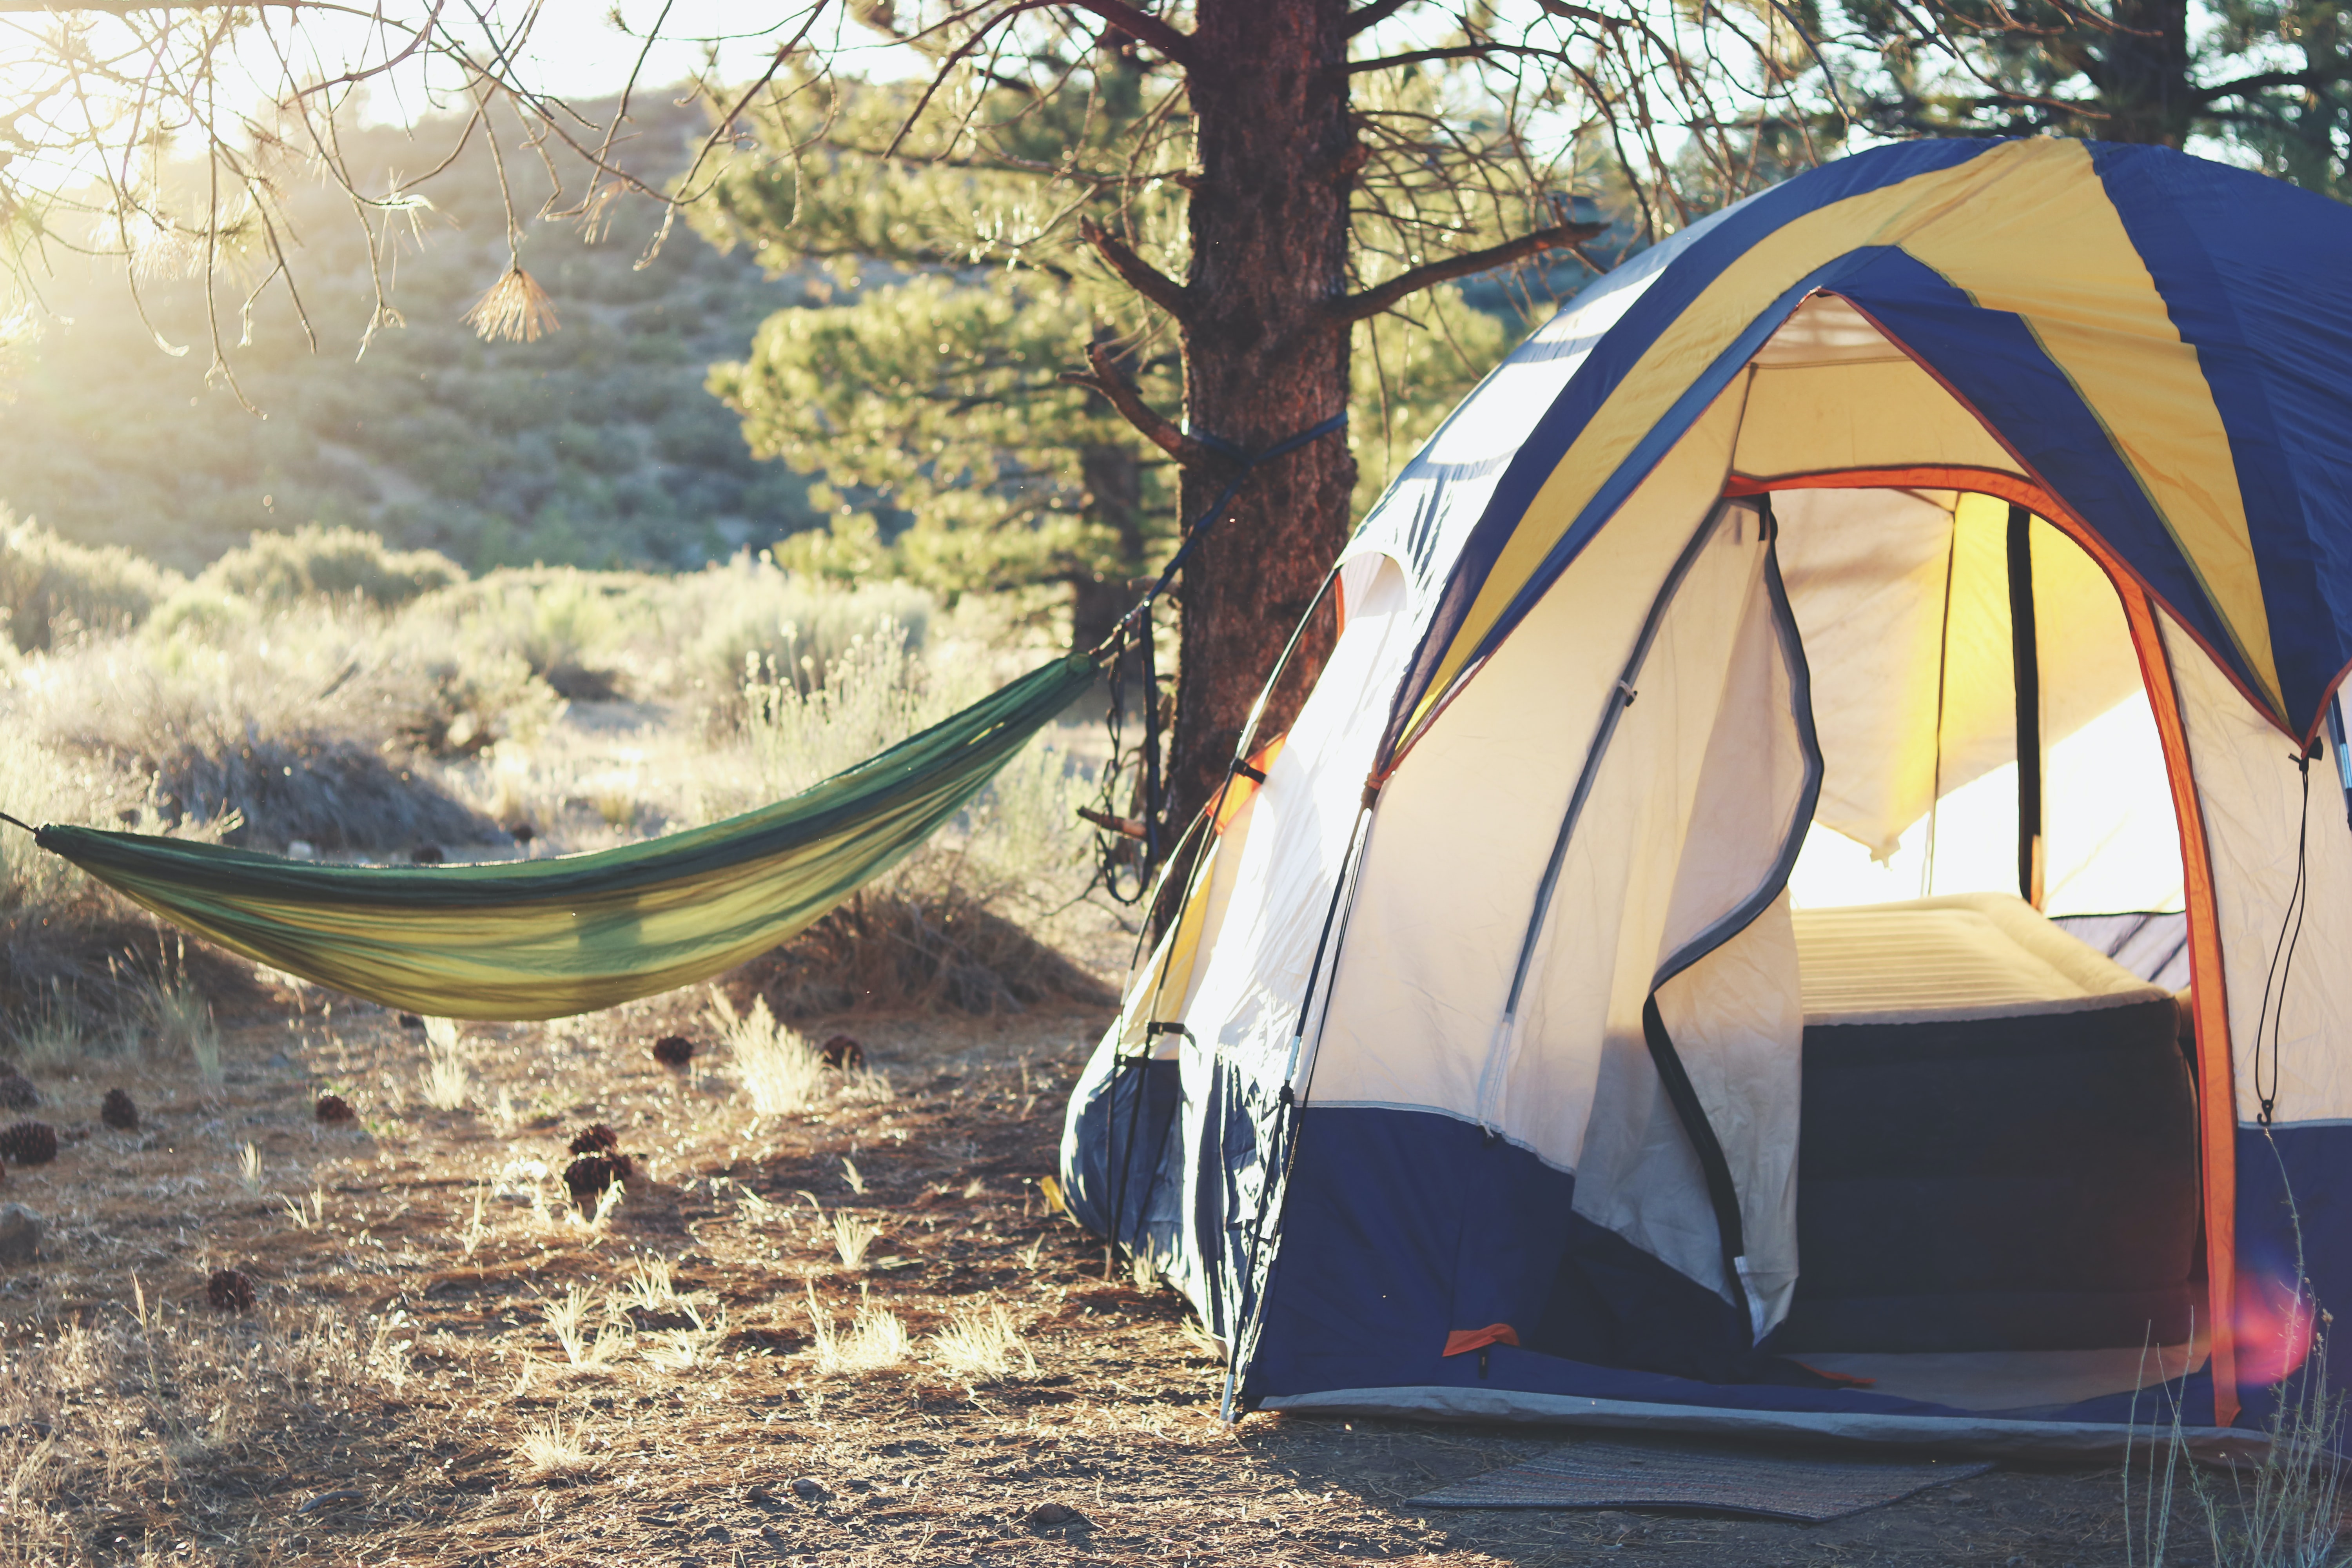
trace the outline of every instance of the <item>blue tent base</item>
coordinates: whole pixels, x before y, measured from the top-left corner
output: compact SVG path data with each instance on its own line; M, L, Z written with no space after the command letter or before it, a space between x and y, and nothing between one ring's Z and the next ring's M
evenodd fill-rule
M1798 1411L1663 1404L1479 1387L1425 1385L1319 1392L1266 1398L1260 1409L1303 1415L1371 1416L1454 1422L1502 1423L1699 1435L1804 1443L1847 1443L2009 1458L2101 1460L2120 1458L2128 1442L2144 1452L2153 1434L2145 1423L2136 1429L2120 1420L2028 1420L1967 1414ZM2268 1446L2264 1433L2201 1426L2182 1428L2183 1444L2199 1458L2257 1458Z

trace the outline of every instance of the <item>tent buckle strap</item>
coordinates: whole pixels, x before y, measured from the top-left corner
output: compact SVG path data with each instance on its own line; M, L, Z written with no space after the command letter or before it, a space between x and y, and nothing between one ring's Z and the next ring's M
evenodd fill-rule
M1233 770L1235 774L1248 779L1256 784L1263 785L1266 783L1267 775L1264 771L1254 766L1245 762L1235 762Z

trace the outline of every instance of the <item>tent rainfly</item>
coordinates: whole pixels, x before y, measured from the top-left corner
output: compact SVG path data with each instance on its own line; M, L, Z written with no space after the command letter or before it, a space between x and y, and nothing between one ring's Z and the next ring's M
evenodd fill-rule
M2036 140L1906 143L1808 172L1692 226L1602 279L1499 365L1431 439L1356 532L1328 587L1339 633L1287 735L1246 737L1187 889L1069 1102L1060 1163L1072 1214L1179 1286L1230 1351L1226 1413L1262 1409L1633 1424L2050 1447L2113 1446L2138 1388L2164 1384L2203 1443L2256 1433L2308 1349L2311 1305L2352 1308L2352 848L2337 686L2352 656L2352 298L2333 283L2352 251L2352 209L2264 178L2163 149Z

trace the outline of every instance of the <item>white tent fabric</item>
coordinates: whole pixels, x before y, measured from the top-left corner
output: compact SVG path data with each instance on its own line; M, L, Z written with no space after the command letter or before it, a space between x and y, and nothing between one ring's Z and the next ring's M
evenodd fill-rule
M2352 1064L2342 1046L2352 1035L2352 833L2345 832L2344 802L2333 784L2333 757L2324 753L2311 763L2308 796L2290 743L2255 713L2214 663L2168 615L2159 619L2200 799L2216 889L2240 1122L2256 1122L2265 1086L2275 1085L2273 1116L2280 1124L2352 1121ZM2284 963L2288 984L2264 987Z
M1255 1194L1266 1173L1202 1170L1202 1159L1223 1159L1230 1142L1208 1119L1234 1110L1213 1081L1222 1069L1244 1086L1281 1083L1286 1077L1331 890L1360 815L1362 785L1391 693L1412 647L1410 601L1402 574L1381 557L1368 557L1349 574L1348 621L1307 703L1255 794L1230 821L1209 870L1205 920L1164 939L1122 1024L1102 1047L1108 1053L1123 1037L1134 1050L1141 1034L1135 1021L1148 1016L1186 1020L1195 1049L1182 1049L1171 1033L1143 1047L1180 1064L1181 1142L1189 1163L1171 1205L1182 1194L1214 1189L1228 1176ZM1186 1275L1209 1262L1179 1248L1159 1260L1163 1271L1198 1294L1206 1282ZM1195 959L1177 973L1169 951L1181 938ZM1162 968L1168 968L1175 996L1154 995ZM1240 1247L1243 1215L1226 1216Z
M1828 768L1819 821L1888 858L1939 798L2015 761L2015 689L2006 553L2007 505L1990 497L1942 491L1825 489L1788 491L1775 499L1784 527L1783 570L1814 675L1814 712ZM2059 743L2141 690L2137 659L2116 594L2097 563L2045 521L2031 528L2044 746Z
M1598 1038L1583 1044L1582 1069L1522 1079L1512 1098L1482 1096L1482 1086L1509 1044L1506 1007L1543 872L1590 744L1658 589L1717 498L1739 406L1727 395L1627 505L1654 526L1612 530L1596 542L1582 570L1556 588L1383 785L1310 1070L1316 1103L1423 1108L1485 1125L1562 1170L1575 1167L1590 1108ZM1612 649L1602 659L1563 657L1586 645Z

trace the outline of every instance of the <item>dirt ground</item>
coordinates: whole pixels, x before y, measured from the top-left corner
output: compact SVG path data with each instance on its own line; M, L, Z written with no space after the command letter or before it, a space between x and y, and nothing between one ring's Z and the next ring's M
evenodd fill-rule
M227 1028L220 1083L206 1089L187 1064L93 1063L37 1080L65 1147L54 1164L8 1169L0 1194L49 1220L40 1262L0 1272L0 1563L488 1564L1329 1563L1435 1556L1467 1563L2112 1563L2125 1561L2120 1489L2111 1468L2005 1468L1836 1523L1811 1528L1678 1514L1431 1511L1405 1500L1564 1439L1559 1433L1255 1415L1229 1431L1214 1419L1219 1367L1174 1295L1106 1279L1103 1250L1044 1205L1066 1090L1106 1018L1095 1011L972 1020L845 1018L809 1034L854 1033L894 1091L785 1119L755 1119L723 1055L673 1075L648 1058L656 1036L712 1037L698 997L672 997L567 1024L466 1027L466 1109L426 1105L426 1037L386 1011L310 993ZM642 1168L600 1225L563 1201L565 1142L601 1121ZM932 1335L999 1305L1023 1342L1003 1377L960 1375ZM840 1338L861 1310L893 1313L910 1342L898 1365L826 1370L812 1307ZM247 1275L257 1300L243 1313L207 1304L207 1275L225 1267ZM862 1270L843 1266L835 1216L878 1226ZM121 1085L143 1111L135 1132L100 1125L100 1095ZM330 1089L357 1108L355 1125L321 1127L312 1107Z

